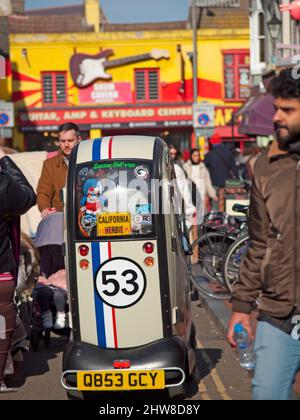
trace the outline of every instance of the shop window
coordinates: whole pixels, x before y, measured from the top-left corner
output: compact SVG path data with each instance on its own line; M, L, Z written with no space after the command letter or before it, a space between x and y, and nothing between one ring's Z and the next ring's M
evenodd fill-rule
M67 105L67 84L66 79L67 77L65 72L43 72L42 75L43 99L43 105Z
M266 56L265 41L266 37L265 30L265 17L264 12L260 12L258 15L258 32L259 52L259 58L261 63L267 62L266 61Z
M224 71L225 101L242 101L248 98L250 94L250 59L249 52L243 51L227 51L223 52L224 56Z
M160 99L159 84L159 69L149 69L135 69L135 83L136 101L156 101Z

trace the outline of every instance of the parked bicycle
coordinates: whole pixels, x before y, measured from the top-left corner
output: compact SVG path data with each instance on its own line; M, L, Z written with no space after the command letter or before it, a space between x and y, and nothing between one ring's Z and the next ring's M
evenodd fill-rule
M210 297L223 300L230 299L233 288L238 279L238 275L239 267L243 257L246 253L249 240L248 234L247 221L248 207L236 204L232 209L236 212L244 214L244 216L230 216L224 213L218 212L212 212L206 216L201 226L201 233L199 237L192 245L193 255L191 258L191 275L194 286L203 294Z
M239 270L243 259L247 251L249 246L250 240L248 233L248 227L246 222L242 227L239 235L234 242L228 249L225 256L224 256L222 268L222 274L225 285L231 294L232 293L235 285L239 279ZM232 209L237 212L242 213L248 218L249 208L250 207L237 204Z

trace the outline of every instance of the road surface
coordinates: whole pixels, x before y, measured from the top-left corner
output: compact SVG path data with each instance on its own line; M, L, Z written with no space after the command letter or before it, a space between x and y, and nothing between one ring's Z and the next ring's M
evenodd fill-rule
M193 400L251 400L251 377L239 367L238 359L227 343L226 339L218 329L198 300L192 304L194 322L197 329L198 345L197 356L201 379L198 386L194 388L195 395L189 397ZM0 396L0 400L67 400L66 394L60 382L63 349L67 342L66 338L54 337L51 342L51 348L45 349L42 343L38 352L32 351L25 355L25 360L17 377L11 379L8 385L15 385L20 386L20 390L14 394L7 394Z

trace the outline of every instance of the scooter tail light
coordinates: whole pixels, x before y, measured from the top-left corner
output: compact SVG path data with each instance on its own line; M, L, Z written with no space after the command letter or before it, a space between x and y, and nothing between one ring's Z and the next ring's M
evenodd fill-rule
M113 364L114 369L129 369L131 366L131 362L128 360L117 360L119 361L114 361Z
M79 264L80 268L83 270L88 270L89 266L89 261L84 259L80 261Z
M78 249L79 253L82 257L86 257L89 253L89 247L85 245L80 245Z
M150 242L148 242L143 245L143 249L145 253L150 254L154 252L154 244Z
M144 264L149 267L155 266L154 265L155 261L153 257L147 257L146 259L145 257Z

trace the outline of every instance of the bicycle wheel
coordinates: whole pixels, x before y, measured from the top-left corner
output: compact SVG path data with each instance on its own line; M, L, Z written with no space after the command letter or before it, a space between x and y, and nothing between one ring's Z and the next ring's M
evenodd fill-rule
M230 245L235 241L236 237L220 232L212 232L202 236L194 242L192 246L193 252L190 262L191 280L194 285L201 293L213 298L222 300L230 298L229 290L226 287L222 275L222 261Z
M241 263L247 252L249 245L250 240L249 235L241 237L234 242L229 248L225 257L223 261L222 275L226 286L231 293L239 279L239 271Z

